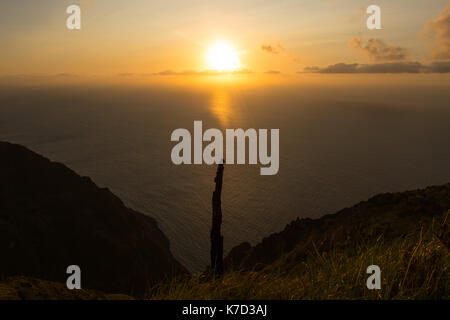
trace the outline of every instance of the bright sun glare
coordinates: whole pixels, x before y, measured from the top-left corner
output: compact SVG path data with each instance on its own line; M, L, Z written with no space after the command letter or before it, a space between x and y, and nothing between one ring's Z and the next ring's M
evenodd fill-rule
M225 42L221 42L215 44L210 47L208 51L207 56L208 69L213 70L220 71L233 71L239 68L241 65L238 55L235 49L229 44Z

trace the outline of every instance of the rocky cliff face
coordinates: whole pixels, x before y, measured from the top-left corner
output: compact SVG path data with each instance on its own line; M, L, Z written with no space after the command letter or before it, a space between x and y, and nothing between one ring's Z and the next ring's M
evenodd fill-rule
M8 143L0 142L0 277L19 275L35 277L40 279L65 282L67 278L66 269L69 265L79 265L82 273L82 287L102 290L111 293L121 293L137 295L143 294L150 284L178 275L188 274L186 270L171 254L168 240L158 227L154 219L125 207L121 200L107 189L99 188L88 177L81 177L62 164L53 162L21 146Z
M332 249L346 248L348 250L354 249L358 246L372 243L380 237L386 242L415 232L419 233L422 228L431 223L432 219L446 213L450 208L450 183L442 186L434 186L421 190L381 194L373 197L350 208L346 208L334 214L328 215L316 220L308 219L297 219L286 226L284 230L264 238L262 242L254 246L247 243L242 243L231 250L224 262L227 270L234 269L261 269L275 261L282 256L289 254L293 263L297 263L315 252L326 252ZM449 233L447 229L442 240L448 247ZM290 268L286 264L284 268Z

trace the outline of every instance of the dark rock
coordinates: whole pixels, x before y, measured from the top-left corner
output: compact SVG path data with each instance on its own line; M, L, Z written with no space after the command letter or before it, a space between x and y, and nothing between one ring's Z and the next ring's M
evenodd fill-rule
M53 162L19 145L0 142L0 277L17 275L28 276L65 283L67 278L66 269L69 265L79 265L82 271L82 287L97 289L112 293L121 293L139 295L143 294L152 283L187 273L186 269L171 255L168 240L158 227L154 219L126 207L119 198L106 189L99 188L88 177L81 177L62 164Z

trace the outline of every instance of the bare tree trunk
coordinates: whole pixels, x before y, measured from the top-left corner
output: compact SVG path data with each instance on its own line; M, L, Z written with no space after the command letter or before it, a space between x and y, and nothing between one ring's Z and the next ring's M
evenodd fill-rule
M223 176L224 164L219 164L218 167L215 179L215 191L213 192L212 203L212 225L210 237L211 237L211 269L217 277L223 275L223 237L221 234L222 214L221 207L221 196Z

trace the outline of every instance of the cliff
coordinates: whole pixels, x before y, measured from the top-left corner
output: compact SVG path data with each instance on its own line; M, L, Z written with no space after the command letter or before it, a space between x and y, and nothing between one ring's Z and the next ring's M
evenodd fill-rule
M450 184L403 192L381 194L333 214L326 215L318 219L298 219L288 224L283 231L270 235L254 246L244 243L232 249L224 261L225 271L224 276L206 281L202 274L185 277L188 273L171 255L169 241L159 229L154 219L125 207L123 203L107 189L98 188L89 178L79 176L62 164L52 162L21 146L0 142L0 299L128 299L132 297L156 299L448 299L450 256ZM80 265L82 272L82 290L69 291L65 287L66 267L73 264ZM365 282L367 278L366 267L373 264L379 265L382 271L382 290L367 290Z
M126 207L121 200L107 189L98 187L90 178L80 176L62 164L53 162L29 150L23 146L0 142L0 279L15 275L26 276L65 283L67 278L66 269L69 265L79 265L82 272L82 287L102 290L106 292L143 295L151 284L176 276L187 274L186 269L172 256L168 240L158 227L156 221L152 218Z
M355 250L363 244L373 244L381 235L384 241L389 242L399 238L403 238L408 234L418 233L422 228L426 227L436 218L440 217L450 209L450 183L440 186L433 186L420 190L380 194L349 208L345 208L334 214L326 215L318 219L298 219L288 224L283 231L272 234L262 240L259 244L252 246L248 243L242 243L231 250L225 260L226 269L261 269L277 260L282 256L291 253L295 248L295 256L294 260L298 262L304 260L307 256L317 252L326 252L341 248Z
M222 278L206 281L201 274L185 280L164 285L151 296L155 299L247 299L251 300L306 299L326 300L331 299L403 299L449 299L450 241L450 184L412 191L380 194L356 205L318 219L298 219L287 225L283 231L271 235L255 246L244 243L232 249L225 260L225 272ZM367 268L372 265L378 265L381 271L381 290L370 290L366 284L368 277Z

